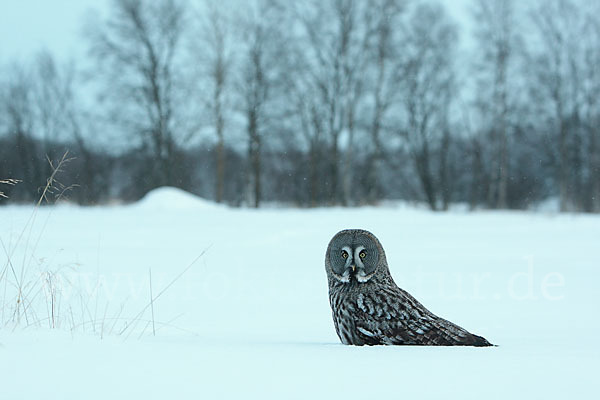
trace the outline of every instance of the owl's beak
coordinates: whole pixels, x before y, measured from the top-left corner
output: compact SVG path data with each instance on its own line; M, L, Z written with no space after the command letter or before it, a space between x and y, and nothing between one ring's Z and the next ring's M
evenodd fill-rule
M354 273L356 270L356 266L355 265L351 265L352 272Z

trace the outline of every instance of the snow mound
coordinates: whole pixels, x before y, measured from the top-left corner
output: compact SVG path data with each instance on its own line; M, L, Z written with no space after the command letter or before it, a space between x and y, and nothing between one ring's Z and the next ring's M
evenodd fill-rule
M178 188L172 187L162 187L150 191L139 201L135 205L141 207L155 209L219 209L223 207L211 201L202 198Z

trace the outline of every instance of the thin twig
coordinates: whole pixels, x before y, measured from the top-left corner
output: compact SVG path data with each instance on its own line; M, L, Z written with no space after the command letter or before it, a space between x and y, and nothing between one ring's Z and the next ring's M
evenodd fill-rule
M197 332L174 325L167 322L156 321L156 323L159 327L158 331L163 327L168 327L176 329L180 331L192 334L197 336L199 332ZM71 328L74 330L86 325L94 325L99 322L96 320L87 320L79 323ZM124 317L116 318L112 318L108 317L110 318L106 318L106 321L112 321L117 320L122 321L126 323L130 321L129 319ZM148 320L139 319L138 322L152 323ZM179 315L169 321L172 321L180 317L182 315ZM30 324L25 326L26 329L34 325ZM39 320L44 322L47 318Z
M152 320L153 336L156 336L156 332L154 320L155 320L154 313L154 303L152 291L152 279L151 268L149 268L149 278L150 294L150 298L151 310Z
M200 255L198 256L182 271L162 290L152 299L152 302L147 304L133 319L134 323L135 322L140 319L143 314L152 304L155 301L163 294L177 281L208 251L210 247L202 251ZM119 335L123 334L131 325L128 325L119 332Z

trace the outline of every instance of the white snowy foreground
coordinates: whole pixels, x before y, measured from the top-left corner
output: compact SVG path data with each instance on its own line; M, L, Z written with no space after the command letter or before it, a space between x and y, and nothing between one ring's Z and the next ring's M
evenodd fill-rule
M218 206L166 187L151 193L135 205L85 208L65 205L40 208L28 229L33 208L24 206L0 207L0 272L7 271L0 281L0 399L269 399L378 399L476 398L481 399L537 399L594 398L599 390L599 339L600 217L516 212L435 213L406 207L298 210L294 209L247 210ZM329 238L343 228L365 228L381 239L395 281L435 313L499 345L491 348L435 347L353 347L341 345L335 333L328 301L324 259ZM16 281L22 285L27 309L16 304ZM206 251L187 272L159 294L204 251ZM150 270L154 303L154 332L150 303Z

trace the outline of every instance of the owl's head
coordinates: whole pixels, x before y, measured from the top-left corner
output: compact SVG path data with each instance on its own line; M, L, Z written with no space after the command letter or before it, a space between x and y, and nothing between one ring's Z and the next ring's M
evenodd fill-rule
M328 276L333 279L343 283L349 283L353 282L362 283L368 282L372 278L379 272L387 274L387 263L385 259L385 254L379 240L371 233L365 230L355 229L341 231L332 238L328 246L325 263Z

